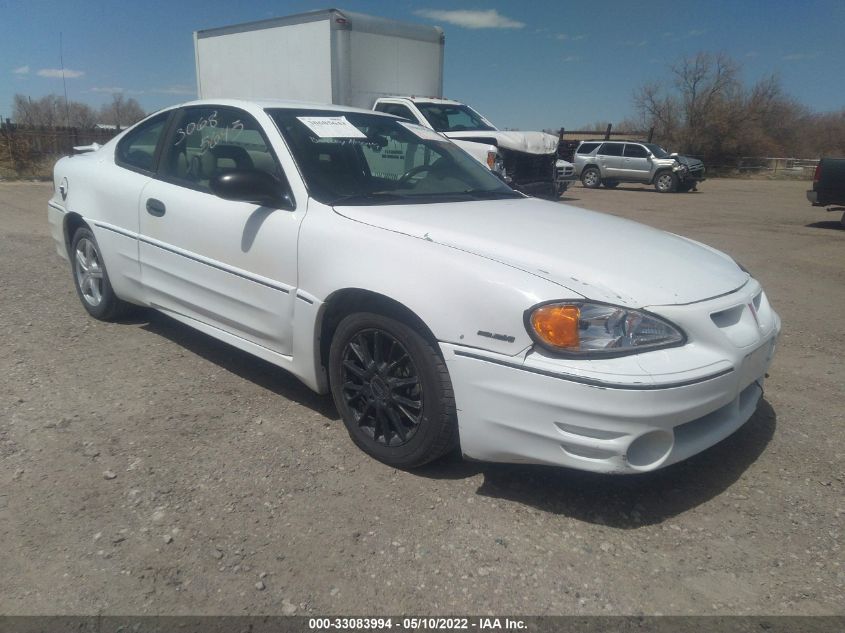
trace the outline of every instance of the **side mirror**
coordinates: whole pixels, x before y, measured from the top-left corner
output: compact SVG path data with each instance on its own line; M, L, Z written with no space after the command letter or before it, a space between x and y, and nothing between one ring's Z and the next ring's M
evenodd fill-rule
M213 194L223 199L246 202L263 206L294 210L295 204L292 195L280 181L273 176L263 171L251 169L230 169L216 175L209 181L209 186Z

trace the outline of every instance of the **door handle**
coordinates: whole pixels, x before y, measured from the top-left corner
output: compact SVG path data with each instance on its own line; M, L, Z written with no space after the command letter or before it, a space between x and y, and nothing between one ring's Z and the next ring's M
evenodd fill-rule
M153 198L149 198L146 202L146 209L149 214L157 217L161 217L165 215L166 209L165 205L160 201Z

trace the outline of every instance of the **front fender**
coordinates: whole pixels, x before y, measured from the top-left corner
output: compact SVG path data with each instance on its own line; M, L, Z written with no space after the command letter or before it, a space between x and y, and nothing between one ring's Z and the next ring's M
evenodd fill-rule
M424 239L373 226L341 216L329 208L310 201L308 215L302 225L299 244L299 288L320 303L339 290L358 288L384 295L404 305L420 318L439 341L474 347L512 356L523 352L533 344L523 325L523 312L541 301L578 296L557 284L513 267Z

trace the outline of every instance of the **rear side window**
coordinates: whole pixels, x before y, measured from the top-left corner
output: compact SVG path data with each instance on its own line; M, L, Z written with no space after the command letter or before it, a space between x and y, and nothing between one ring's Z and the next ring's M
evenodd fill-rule
M636 144L625 144L624 157L629 157L644 158L648 157L648 152L643 146Z
M118 164L130 169L151 172L154 167L156 149L164 131L170 112L164 112L143 123L128 133L118 144L115 156Z
M623 144L619 143L604 143L599 150L599 155L614 156L622 156L623 148Z
M582 143L578 148L576 154L589 154L593 152L598 146L599 148L600 143Z
M409 108L401 104L389 103L380 103L376 108L376 110L402 118L412 122L417 122L417 120L412 113Z
M227 170L257 170L266 172L281 180L282 174L275 157L257 122L247 113L239 110L221 107L197 107L183 110L174 122L174 132L170 134L162 154L159 174L163 179L208 192L210 179Z

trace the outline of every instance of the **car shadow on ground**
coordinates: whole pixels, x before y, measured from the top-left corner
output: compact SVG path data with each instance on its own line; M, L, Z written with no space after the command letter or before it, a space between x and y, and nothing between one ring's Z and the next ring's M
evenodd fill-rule
M845 230L845 225L840 221L819 221L811 223L805 225L805 227L810 228L815 228L841 231Z
M774 435L776 424L776 412L764 398L751 419L735 433L715 446L681 463L650 473L623 476L603 475L555 467L474 462L462 459L458 451L409 473L415 476L433 479L462 479L482 474L484 479L477 491L478 495L526 505L548 513L568 516L577 520L623 529L633 529L662 522L698 506L723 493L758 459ZM151 310L143 310L125 322L139 325L142 329L163 337L218 366L273 393L314 410L330 420L340 423L340 419L331 397L316 394L292 375L282 369Z
M289 400L308 407L334 422L340 419L331 397L318 395L288 372L270 363L209 336L155 311L143 310L129 322L140 324L142 329L163 337L218 366L238 376Z
M484 480L476 492L480 495L520 503L548 513L563 515L582 521L623 529L633 529L663 522L706 502L724 492L757 460L773 437L776 426L776 413L764 398L751 419L735 433L715 446L681 463L650 473L622 476L602 475L554 467L466 462L453 455L413 472L423 477L454 479L483 474Z

